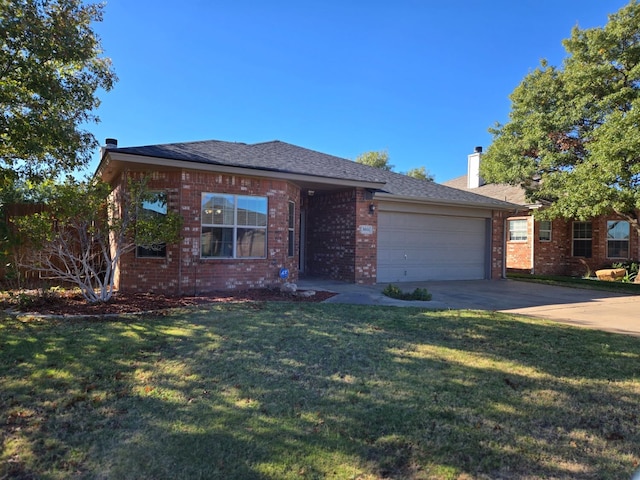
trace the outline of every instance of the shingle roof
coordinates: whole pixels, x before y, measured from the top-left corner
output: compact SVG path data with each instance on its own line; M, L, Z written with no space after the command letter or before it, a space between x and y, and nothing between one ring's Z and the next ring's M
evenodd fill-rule
M374 169L348 160L279 141L250 144L211 140L194 142L119 148L109 150L123 153L218 165L222 165L316 176L348 180L355 180L373 182L381 182L379 169Z
M485 196L512 203L519 205L530 205L526 198L524 189L520 187L506 184L489 183L475 188L468 188L467 175L464 175L442 183L445 185L454 188L472 192Z
M305 175L344 180L384 183L382 193L437 202L490 206L497 208L505 208L514 206L497 199L392 172L382 170L348 160L279 141L250 144L210 140L204 141L134 147L108 148L110 152L216 165L227 166Z
M514 207L513 203L482 195L478 193L463 190L437 183L413 178L402 174L391 172L381 172L386 183L382 190L383 192L404 197L417 197L437 202L441 201L458 203L492 205L497 208Z

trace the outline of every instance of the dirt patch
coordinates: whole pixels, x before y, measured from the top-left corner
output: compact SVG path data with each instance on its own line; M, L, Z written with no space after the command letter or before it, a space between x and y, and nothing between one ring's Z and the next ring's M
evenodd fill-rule
M321 302L337 294L332 292L316 291L315 295L308 296L300 295L300 291L295 294L285 293L272 289L254 289L245 291L231 292L218 292L204 296L188 296L176 297L153 294L138 294L116 293L109 302L89 304L78 292L60 292L50 293L24 292L7 294L0 298L0 309L39 314L56 315L91 315L126 314L157 311L181 307L213 303L285 301L290 302Z

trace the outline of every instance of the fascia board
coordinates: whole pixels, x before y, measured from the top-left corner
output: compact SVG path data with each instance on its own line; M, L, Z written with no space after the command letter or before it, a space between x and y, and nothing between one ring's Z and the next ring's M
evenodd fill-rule
M497 210L506 211L511 211L522 207L515 204L511 204L507 202L493 203L473 202L457 200L432 199L423 197L405 196L396 195L382 192L375 192L374 198L386 201L425 204L445 206L462 206L472 208Z
M173 168L184 170L197 170L248 176L272 178L297 182L308 182L333 186L358 187L372 189L381 189L386 183L346 179L300 174L256 168L248 168L209 163L194 162L156 157L152 157L112 152L107 152L93 177L100 177L111 163L147 165L155 167Z

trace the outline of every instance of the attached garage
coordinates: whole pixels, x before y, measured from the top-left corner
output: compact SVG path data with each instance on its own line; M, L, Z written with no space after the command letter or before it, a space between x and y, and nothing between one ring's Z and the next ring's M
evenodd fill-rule
M436 280L470 280L490 278L490 211L440 207L434 207L410 205L381 204L378 219L378 228L377 281L382 283Z

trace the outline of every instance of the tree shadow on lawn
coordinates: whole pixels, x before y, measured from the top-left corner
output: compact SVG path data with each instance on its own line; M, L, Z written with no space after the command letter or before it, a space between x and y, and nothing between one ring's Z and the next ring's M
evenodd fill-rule
M56 479L71 475L110 478L352 478L463 478L625 478L633 470L634 450L640 440L637 415L639 347L636 339L525 319L515 322L509 316L482 312L425 312L421 310L337 305L258 304L210 307L132 321L21 324L4 332L0 356L0 413L8 428L3 432L0 477L31 478L47 474Z

